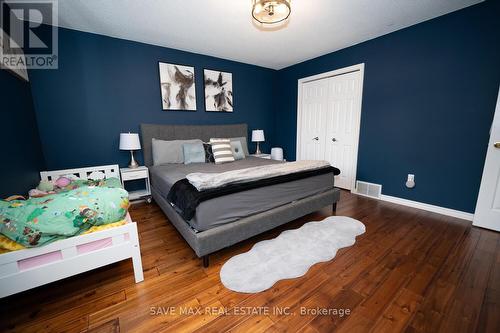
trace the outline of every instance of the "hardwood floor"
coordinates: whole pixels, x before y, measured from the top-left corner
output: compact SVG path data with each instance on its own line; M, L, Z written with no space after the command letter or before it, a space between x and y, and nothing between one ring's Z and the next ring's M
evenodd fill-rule
M340 250L332 261L316 264L302 278L280 281L272 288L259 294L239 294L225 289L219 281L219 268L231 256L248 250L257 241L275 237L283 230L300 227L305 222L322 219L332 211L328 208L212 255L209 268L204 269L199 260L155 204L138 204L131 209L132 218L138 222L145 278L144 283L134 284L131 260L119 263L0 300L0 331L37 332L47 331L60 332L154 332L158 331L181 332L257 332L261 331L278 332L364 332L368 331L383 332L500 332L500 234L471 226L470 222L352 195L343 191L336 215L346 215L361 220L366 226L366 233L358 237L356 245ZM317 309L331 311L330 315L319 314ZM198 313L180 313L180 309L191 310ZM342 315L334 310L351 312ZM171 306L176 311L167 314Z

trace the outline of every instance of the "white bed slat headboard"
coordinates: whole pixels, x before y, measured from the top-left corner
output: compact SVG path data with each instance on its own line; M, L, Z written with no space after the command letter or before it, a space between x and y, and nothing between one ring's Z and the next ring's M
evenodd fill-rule
M49 181L56 180L58 177L72 175L77 177L82 180L93 179L93 180L107 178L115 177L121 180L119 169L119 165L108 165L104 166L88 167L83 168L48 171L44 171L40 172L41 180Z

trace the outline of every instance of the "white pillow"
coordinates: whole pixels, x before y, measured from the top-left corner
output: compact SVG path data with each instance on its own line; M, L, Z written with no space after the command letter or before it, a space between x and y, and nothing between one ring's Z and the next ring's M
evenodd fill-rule
M215 164L220 164L230 162L234 162L235 160L233 153L231 148L230 139L222 138L211 138L210 141L215 162Z
M160 140L153 138L152 141L152 147L153 165L157 165L170 163L179 164L183 164L184 162L183 144L188 143L198 143L202 144L202 141L198 139L188 140L171 140L173 141Z

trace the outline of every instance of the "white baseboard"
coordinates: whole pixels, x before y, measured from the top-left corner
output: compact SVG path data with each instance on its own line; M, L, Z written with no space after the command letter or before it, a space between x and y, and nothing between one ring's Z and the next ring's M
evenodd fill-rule
M352 190L351 189L351 193L361 196L374 199L378 199L381 200L381 197L377 197L365 194L359 192L358 193L356 189Z
M447 208L433 205L419 202L387 195L381 194L380 200L402 205L415 208L433 212L440 214L462 219L472 221L474 216L473 214L457 210Z

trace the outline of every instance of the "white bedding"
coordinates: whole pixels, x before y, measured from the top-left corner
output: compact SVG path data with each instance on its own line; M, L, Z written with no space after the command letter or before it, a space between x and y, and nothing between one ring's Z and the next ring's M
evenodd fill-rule
M301 161L291 162L277 164L253 167L244 169L234 170L218 173L191 173L186 176L188 180L198 191L216 188L231 184L242 183L284 175L299 172L318 169L331 165L326 161L314 161L305 160Z

